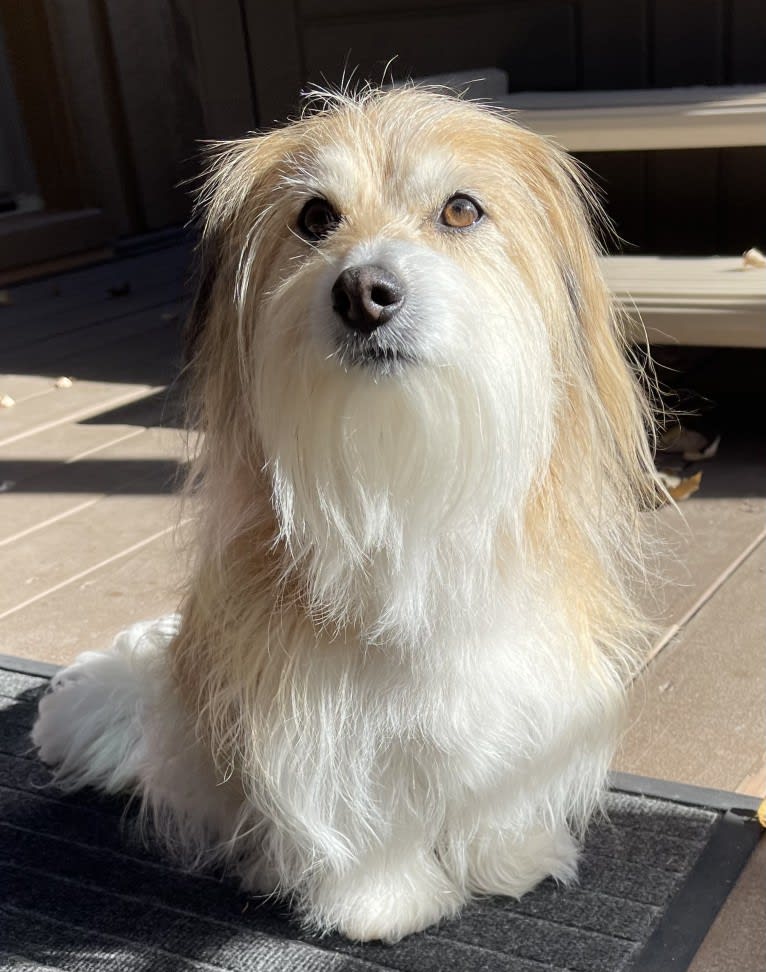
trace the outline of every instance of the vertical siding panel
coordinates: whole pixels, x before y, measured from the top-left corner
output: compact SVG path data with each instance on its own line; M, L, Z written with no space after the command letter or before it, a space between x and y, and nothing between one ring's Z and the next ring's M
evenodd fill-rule
M74 124L77 148L82 166L83 202L103 208L114 232L125 234L141 225L137 191L126 138L118 85L114 76L108 29L104 20L102 7L91 0L48 0L47 7L69 108Z
M257 126L266 128L294 113L299 103L300 92L306 80L306 74L302 49L303 33L299 28L299 20L293 0L241 0L247 29L253 80Z
M539 1L533 4L519 4L517 8L510 7L505 49L495 38L494 45L500 47L499 66L509 71L509 90L563 90L575 87L577 80L577 61L575 47L575 20L573 4L552 1L544 2ZM488 29L493 30L495 25L490 24Z
M653 64L654 86L661 87L696 84L721 84L724 80L723 64L724 12L723 0L698 0L694 3L684 0L654 0L654 60Z
M206 138L222 139L240 136L255 127L255 115L252 97L249 58L239 0L218 0L214 5L207 0L183 0L182 8L187 17L197 71L197 83L204 120Z
M134 0L128 5L116 0L104 0L113 47L127 132L128 149L134 169L137 188L146 229L152 229L181 222L188 216L190 205L189 192L179 184L195 170L189 161L196 156L198 135L204 128L200 104L192 83L194 66L187 34L178 20L174 4L168 0Z
M581 0L582 86L586 89L628 89L648 86L649 40L647 5L646 0L625 0L617 5L611 0ZM641 152L579 153L580 160L588 166L604 195L604 206L613 223L618 237L627 244L626 252L634 252L633 248L642 246L646 237L646 153ZM609 249L624 249L618 240L609 240Z
M609 0L581 0L581 36L583 69L582 87L586 89L613 89L646 87L648 83L647 71L648 61L647 16L645 0L623 0L619 3Z
M653 251L665 254L696 254L713 253L718 249L717 228L719 220L719 154L716 149L652 152L648 157L648 181L647 216L650 236L647 242ZM654 0L653 14L654 40L652 73L655 87L721 84L724 78L724 61L725 13L723 0L699 0L691 6L687 0Z
M620 239L607 239L608 250L635 253L637 248L643 248L647 236L646 213L645 152L600 152L596 153L579 153L578 157L588 168L592 177L603 193L602 200L604 208L614 225L615 232Z
M766 251L766 147L729 148L722 152L722 184L720 220L721 228L721 238L720 251L726 254L738 254L754 245Z
M565 0L541 0L535 3L496 4L472 7L444 5L444 10L433 10L415 2L409 4L411 10L388 11L383 4L374 12L339 18L311 19L301 30L307 81L319 81L323 74L331 81L338 81L347 67L357 67L357 77L379 82L385 65L395 56L390 72L396 78L494 66L508 70L510 90L553 90L573 88L577 81L574 6Z
M764 248L766 243L766 148L754 147L750 148L729 148L721 150L721 178L719 204L719 247L721 252L735 254L755 245ZM762 0L729 0L727 42L727 82L733 84L766 83L766 3Z
M716 205L718 190L719 151L714 149L694 149L655 152L650 159L647 201L647 222L649 233L645 244L651 252L667 255L698 255L713 254L718 250Z
M731 76L727 80L734 84L759 83L766 81L766 2L762 0L731 0L731 50L730 54Z
M45 3L41 0L27 0L17 4L0 4L0 13L16 95L19 101L30 152L35 168L36 180L47 209L75 209L84 204L78 144L65 87L59 74L54 43Z

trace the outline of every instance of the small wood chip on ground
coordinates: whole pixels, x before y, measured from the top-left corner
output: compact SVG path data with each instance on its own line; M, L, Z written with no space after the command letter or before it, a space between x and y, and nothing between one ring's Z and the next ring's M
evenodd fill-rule
M758 248L751 248L743 253L743 263L745 268L761 268L766 267L766 257Z

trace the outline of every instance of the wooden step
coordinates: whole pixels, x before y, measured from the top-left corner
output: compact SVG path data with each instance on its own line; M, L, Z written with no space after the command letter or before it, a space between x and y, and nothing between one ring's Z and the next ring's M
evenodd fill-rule
M759 348L766 347L766 268L745 268L741 257L720 257L684 258L649 256L611 256L602 258L602 266L608 283L620 306L633 317L639 316L651 344L670 344ZM641 326L635 326L636 339L643 340Z
M570 152L619 151L725 147L766 145L766 87L743 85L723 87L696 86L680 88L607 91L519 92L492 98L494 104L515 110L515 120L525 127L552 138Z

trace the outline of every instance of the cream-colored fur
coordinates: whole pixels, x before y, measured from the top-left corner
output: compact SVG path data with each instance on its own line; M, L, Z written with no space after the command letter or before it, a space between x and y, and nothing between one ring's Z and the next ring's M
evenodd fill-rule
M180 617L124 633L109 653L83 655L42 702L34 739L64 785L136 790L167 842L193 861L223 860L248 888L287 894L308 925L362 939L396 939L455 913L472 893L522 894L548 875L566 881L575 875L578 839L600 795L622 711L623 687L646 628L634 601L643 563L638 511L652 488L647 406L628 365L593 243L587 191L574 164L549 144L496 113L433 92L409 89L334 96L285 129L219 147L201 197L203 282L190 328L193 413L202 436L188 491L199 512L196 562ZM375 265L396 276L406 297L394 317L369 335L352 332L331 300L332 286L346 268ZM301 211L311 198L324 200L336 218L324 236L301 236ZM464 230L444 225L444 206L456 194L476 201L481 218Z

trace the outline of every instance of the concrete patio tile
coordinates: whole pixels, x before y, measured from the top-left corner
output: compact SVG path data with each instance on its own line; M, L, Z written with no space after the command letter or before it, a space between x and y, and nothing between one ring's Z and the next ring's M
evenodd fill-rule
M766 499L759 497L740 497L702 498L693 497L677 511L666 507L657 513L657 532L663 550L655 570L660 581L648 600L650 614L657 619L659 641L664 641L687 619L690 612L721 582L733 563L764 535L766 524Z
M80 651L107 647L119 630L136 621L153 618L176 610L181 598L184 557L179 551L172 526L168 526L164 534L147 542L133 553L127 553L0 621L0 653L63 664L70 662Z
M24 484L33 492L51 491L66 491L66 478L69 468L93 458L130 459L141 458L167 460L180 458L186 449L186 434L176 429L154 426L105 425L73 423L62 427L52 428L0 450L0 468L5 476L13 479L19 488Z
M146 428L142 426L120 425L102 425L82 423L72 423L63 428L59 426L45 430L35 436L19 440L4 449L0 448L0 479L10 479L16 487L28 479L70 463L85 455L96 454L120 442L142 434Z
M12 303L1 311L17 326L40 317L50 319L78 307L86 308L99 301L115 301L109 294L109 288L134 280L144 288L166 283L173 278L183 282L188 278L191 249L187 244L129 257L60 274L52 278L31 281L12 288Z
M734 791L755 767L766 764L766 613L763 602L766 579L766 542L762 542L658 656L632 690L629 728L614 765L618 770Z
M724 433L718 453L713 459L696 465L704 473L699 491L676 508L665 507L652 515L663 552L657 565L657 583L651 597L646 598L650 613L658 620L658 642L663 643L687 620L691 612L723 582L728 573L749 548L766 534L766 459L761 438L733 430Z
M76 461L61 463L45 460L0 461L2 477L17 483L2 494L2 518L0 522L0 547L15 538L24 545L23 536L29 531L46 528L51 522L83 508L86 504L92 508L102 497L110 493L155 494L163 503L176 483L185 448L183 438L176 430L157 428L140 430L138 434L122 437ZM85 535L91 530L87 517L81 526Z
M52 427L77 421L114 407L119 403L126 403L155 393L158 388L144 384L115 384L111 382L89 381L77 381L69 388L56 393L36 396L9 409L0 409L0 447L6 447L23 438Z
M173 525L178 515L178 507L174 498L151 495L111 495L102 498L96 503L55 522L26 539L5 547L3 561L5 579L0 591L0 625L8 612L77 575Z
M14 400L16 408L26 400L42 395L53 394L60 390L56 388L55 384L56 379L46 376L42 376L22 374L0 374L0 398L5 395L9 395Z
M105 319L96 314L90 319L77 312L68 326L60 320L55 321L62 330L48 329L42 324L40 338L28 342L24 340L5 349L0 338L0 354L7 370L48 374L59 370L62 374L88 376L81 365L100 353L102 349L112 347L119 342L134 337L139 347L146 342L140 340L152 331L171 330L177 335L183 313L183 305L179 293L168 293L158 297L157 303L139 306L132 310L123 303L113 308L113 317Z
M23 437L0 449L0 479L10 479L18 483L32 475L37 475L43 464L68 463L87 453L94 453L142 432L148 427L165 427L182 442L188 433L178 427L181 421L179 401L164 391L138 399L123 406L102 411L87 419L48 427L30 436ZM173 444L169 440L168 447L172 452Z

